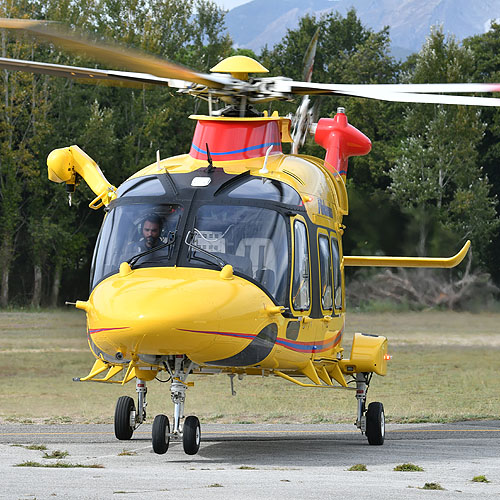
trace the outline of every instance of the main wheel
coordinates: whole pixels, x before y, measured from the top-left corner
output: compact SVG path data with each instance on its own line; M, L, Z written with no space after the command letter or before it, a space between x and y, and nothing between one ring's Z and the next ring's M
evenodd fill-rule
M162 414L156 416L153 422L152 431L152 444L154 452L158 454L165 454L168 450L170 438L170 426L168 417Z
M385 434L385 420L383 404L379 402L373 402L369 404L366 414L366 435L370 445L383 445Z
M132 418L135 413L135 404L133 399L128 396L121 396L118 400L116 405L114 419L114 429L116 438L120 440L128 440L132 437L134 429Z
M199 420L196 416L188 416L185 420L183 428L183 446L185 453L189 455L193 455L197 453L199 449L201 441L201 428Z

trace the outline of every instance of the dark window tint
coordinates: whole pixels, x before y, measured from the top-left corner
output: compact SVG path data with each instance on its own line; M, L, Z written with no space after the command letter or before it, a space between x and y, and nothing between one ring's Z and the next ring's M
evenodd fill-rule
M286 300L286 295L288 272L288 250L287 229L284 217L276 211L265 208L247 206L205 205L199 208L195 220L193 244L206 252L210 252L212 255L191 248L189 257L195 265L204 266L204 262L209 264L216 263L216 257L231 265L235 271L255 280L275 298L278 303L284 304Z
M294 226L294 264L292 290L292 304L294 309L298 311L308 310L310 306L310 284L309 261L309 254L307 232L305 224L299 221L295 221Z
M332 252L333 260L334 282L334 299L335 309L342 309L342 294L341 277L340 260L338 244L337 240L334 238L332 238Z
M156 205L140 203L115 206L107 215L104 221L95 250L92 271L92 289L99 281L112 274L118 272L120 264L138 254L168 242L169 234L176 232L183 209L181 205ZM168 266L172 265L170 248L164 248L140 258L134 267ZM152 229L155 233L149 233Z
M329 241L327 236L321 235L319 237L319 260L321 284L321 294L322 306L324 310L332 309L333 305L332 278L332 262Z
M134 179L124 182L118 189L118 196L160 196L166 194L161 183L157 177L150 177L148 178Z
M274 180L262 178L253 178L236 187L229 192L228 196L232 198L255 199L260 199L298 206L303 204L299 194L290 186L281 182Z

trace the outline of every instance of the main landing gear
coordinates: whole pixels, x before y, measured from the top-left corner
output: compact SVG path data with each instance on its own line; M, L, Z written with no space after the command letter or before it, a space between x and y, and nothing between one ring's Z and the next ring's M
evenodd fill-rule
M373 373L358 373L356 376L356 396L358 404L356 425L367 437L369 445L383 445L385 436L385 418L383 404L379 402L373 402L368 405L368 409L366 409L366 396L370 381Z
M163 364L171 379L171 396L174 406L173 428L171 428L169 418L163 414L157 415L154 419L152 429L152 443L153 451L158 454L163 454L167 452L171 439L182 440L185 453L192 456L198 452L201 441L201 428L199 420L195 415L184 418L184 410L185 394L188 386L186 380L193 368L193 363L184 356L180 355L173 357ZM121 440L129 440L137 427L146 420L146 385L144 381L137 379L136 388L138 395L138 403L136 412L134 401L130 396L123 396L118 399L115 411L115 436Z
M136 410L134 400L128 396L122 396L118 399L115 410L114 423L115 437L120 440L130 440L135 429L146 420L146 396L147 390L145 381L136 378L136 390L138 397L137 412Z

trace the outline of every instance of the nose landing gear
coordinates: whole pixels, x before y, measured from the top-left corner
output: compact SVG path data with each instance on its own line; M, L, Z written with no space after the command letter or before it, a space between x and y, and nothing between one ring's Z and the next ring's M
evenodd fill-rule
M164 363L165 368L169 373L171 377L171 398L174 405L174 412L173 427L170 431L170 423L168 417L164 415L157 415L153 423L152 436L153 450L159 454L164 454L168 450L170 439L182 439L184 451L189 455L193 455L197 453L199 449L201 441L201 428L199 420L196 416L189 416L184 419L184 406L186 391L188 387L186 380L193 368L194 363L189 360L184 356L180 355L169 361Z

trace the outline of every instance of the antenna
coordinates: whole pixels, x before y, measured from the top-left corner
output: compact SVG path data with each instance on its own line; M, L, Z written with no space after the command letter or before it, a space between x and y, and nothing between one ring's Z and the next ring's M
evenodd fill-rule
M160 161L160 153L159 148L156 152L157 169L157 170L161 170Z
M215 169L214 165L213 164L212 159L209 148L208 143L206 143L206 147L207 155L208 166L206 170L207 173L212 173Z
M269 173L267 166L268 158L270 153L273 148L273 145L269 146L266 152L266 153L263 166L259 172L261 174L265 174Z

